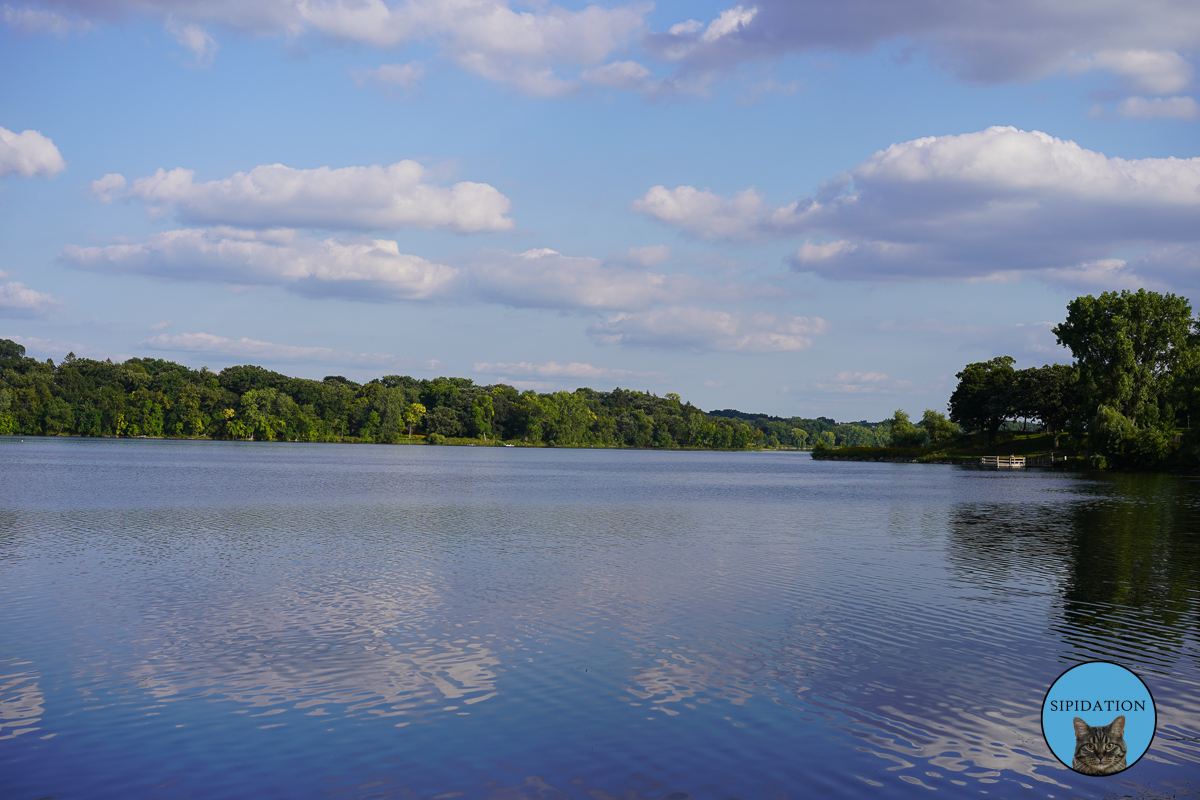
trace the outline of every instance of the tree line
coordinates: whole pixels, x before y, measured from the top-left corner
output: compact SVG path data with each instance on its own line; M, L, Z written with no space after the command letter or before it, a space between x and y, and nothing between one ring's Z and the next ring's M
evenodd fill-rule
M502 384L477 386L471 379L442 377L431 380L391 374L360 384L337 375L318 380L291 377L256 366L236 366L213 372L158 359L135 358L119 363L67 356L59 363L28 358L22 345L0 338L0 434L167 437L273 441L397 443L415 435L434 444L457 438L569 446L681 447L719 449L743 449L762 444L763 432L738 419L708 415L672 392L662 396L619 388L607 393L586 388L538 394Z
M1143 290L1080 297L1068 303L1066 319L1052 329L1059 344L1070 349L1075 362L1018 370L1008 355L970 364L955 376L960 380L949 401L950 420L994 443L1000 427L1018 421L1031 422L1053 435L1056 448L1062 433L1070 433L1076 441L1084 442L1093 466L1126 469L1177 467L1188 468L1200 463L1200 437L1189 425L1200 406L1200 319L1193 319L1191 305L1185 298Z

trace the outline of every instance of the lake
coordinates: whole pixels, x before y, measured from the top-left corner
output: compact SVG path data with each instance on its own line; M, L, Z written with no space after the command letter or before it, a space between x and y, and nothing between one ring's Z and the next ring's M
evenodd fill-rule
M461 798L531 799L889 797L1196 797L1200 786L1200 479L1182 476L996 471L939 465L815 462L799 452L728 453L17 438L0 436L0 794L7 800L43 798ZM1088 660L1114 660L1140 674L1158 704L1158 733L1145 758L1124 773L1106 779L1077 775L1055 761L1042 737L1039 713L1047 687L1069 666Z

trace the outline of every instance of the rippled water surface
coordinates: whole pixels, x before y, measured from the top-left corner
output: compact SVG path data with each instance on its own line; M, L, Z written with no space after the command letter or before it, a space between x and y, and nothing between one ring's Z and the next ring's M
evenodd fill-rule
M0 795L4 798L608 798L794 798L815 796L1200 797L1200 480L1186 477L1001 473L945 466L815 462L798 453L688 453L0 438ZM1117 661L1140 673L1158 702L1159 733L1143 761L1115 778L1077 776L1054 761L1040 733L1039 710L1047 686L1068 666L1097 658Z

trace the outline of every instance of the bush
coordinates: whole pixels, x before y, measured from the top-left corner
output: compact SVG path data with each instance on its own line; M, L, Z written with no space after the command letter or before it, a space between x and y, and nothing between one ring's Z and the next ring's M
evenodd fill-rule
M434 432L425 436L425 443L432 445L444 445L447 440L445 436L439 433Z

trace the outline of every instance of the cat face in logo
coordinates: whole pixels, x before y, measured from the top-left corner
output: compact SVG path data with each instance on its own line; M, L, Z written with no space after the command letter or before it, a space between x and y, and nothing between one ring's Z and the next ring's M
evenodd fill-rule
M1083 774L1092 775L1105 775L1114 774L1127 768L1126 757L1127 748L1123 738L1124 728L1126 719L1124 715L1119 715L1107 726L1090 726L1081 718L1075 717L1073 721L1076 735L1076 745L1072 769Z

